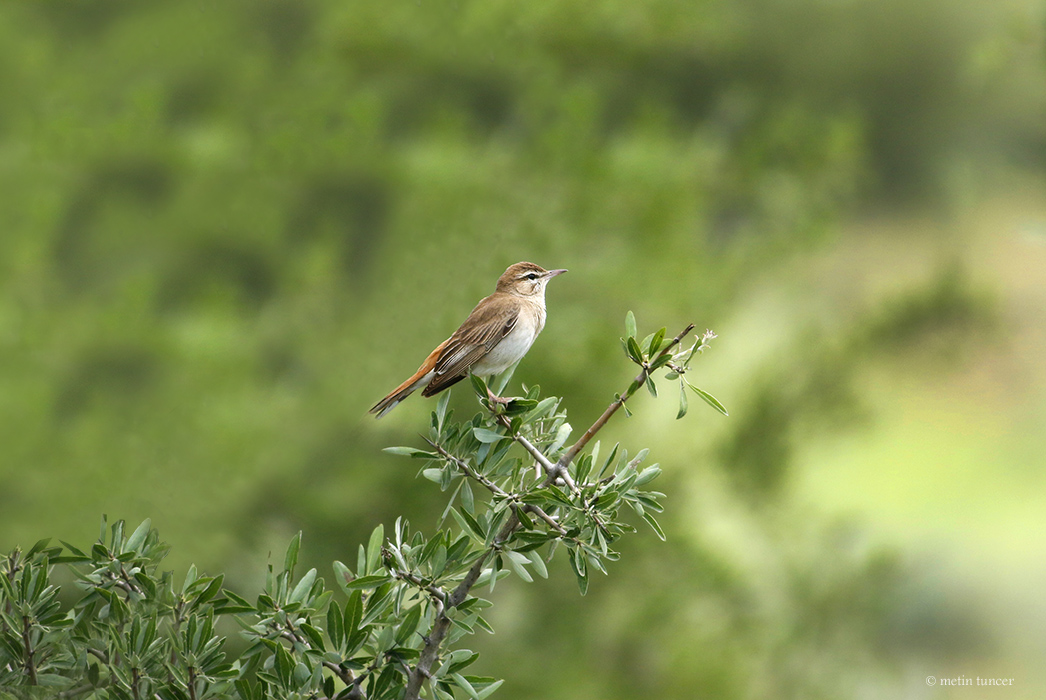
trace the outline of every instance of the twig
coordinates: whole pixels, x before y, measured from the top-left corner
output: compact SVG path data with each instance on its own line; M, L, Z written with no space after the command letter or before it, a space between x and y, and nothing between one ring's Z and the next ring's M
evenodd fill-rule
M324 661L322 665L336 675L341 681L347 685L354 685L356 681L351 671L351 670L344 668L339 665L329 661Z
M394 569L391 571L395 577L405 581L430 594L441 606L445 605L448 596L445 590L433 584L426 583L422 578L410 572Z
M547 475L558 475L556 465L552 463L542 451L535 446L523 435L515 430L510 437L524 447L524 449L532 455ZM504 414L498 414L497 418L504 427L511 430L511 422Z
M464 474L480 483L494 494L508 500L514 509L521 508L525 511L536 515L543 520L560 535L566 535L566 530L557 522L540 508L533 505L520 505L517 494L511 494L505 491L492 481L474 470L468 463L450 453L438 443L425 438L426 442L436 450L443 458L452 463ZM538 452L547 464L551 464L538 450ZM528 440L526 445L531 445L532 449L536 450Z
M631 385L629 390L614 400L603 413L581 437L578 441L565 452L559 459L556 466L565 470L577 455L616 412L645 382L650 372L648 366L644 366ZM667 354L686 337L695 325L691 323L665 346L654 361Z
M477 472L467 463L449 452L439 444L427 438L424 438L426 442L436 450L443 458L452 463L464 474L478 482L496 495L508 498L510 495L490 480Z
M529 504L522 507L526 512L534 514L544 521L561 536L566 536L567 532L559 523L539 507L535 505L529 505Z
M25 653L25 669L29 676L30 680L30 685L38 685L37 670L35 664L34 657L35 653L32 647L30 638L31 626L31 622L28 615L23 615L23 631L22 636Z
M469 570L464 578L448 597L446 608L436 619L431 631L425 638L425 642L417 663L409 672L407 686L402 700L418 700L424 680L431 677L431 668L439 658L439 650L452 624L448 614L450 609L458 606L465 600L481 575L487 562L491 556L521 526L518 517L514 512L496 536L493 542L484 554Z

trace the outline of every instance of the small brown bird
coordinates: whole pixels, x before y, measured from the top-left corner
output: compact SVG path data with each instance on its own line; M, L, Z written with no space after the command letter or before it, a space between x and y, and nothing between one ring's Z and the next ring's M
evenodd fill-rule
M499 278L494 293L480 301L457 331L429 354L416 373L370 409L379 419L413 392L424 385L423 396L429 397L458 382L470 373L484 377L502 373L524 356L544 326L546 315L544 293L548 280L568 270L560 269L548 271L531 262L521 262L510 266Z

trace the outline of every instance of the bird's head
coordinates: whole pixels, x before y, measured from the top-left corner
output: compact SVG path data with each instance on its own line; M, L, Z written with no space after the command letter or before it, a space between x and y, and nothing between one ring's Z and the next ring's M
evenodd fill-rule
M543 296L546 285L550 279L567 271L566 269L546 270L536 264L528 262L521 262L512 265L502 274L497 283L496 291L514 294L520 296Z

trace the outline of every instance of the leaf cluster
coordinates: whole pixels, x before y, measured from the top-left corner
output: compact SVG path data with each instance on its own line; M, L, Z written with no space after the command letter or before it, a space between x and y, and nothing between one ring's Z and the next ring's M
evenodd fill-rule
M455 421L446 393L432 413L424 448L394 447L387 451L424 461L419 473L449 495L442 517L431 536L411 528L407 518L398 518L390 536L379 524L350 564L333 561L334 587L329 589L314 567L298 575L301 532L292 539L279 569L270 563L263 591L251 601L224 587L223 576L202 575L192 566L181 582L158 568L168 549L148 519L126 537L123 520L108 527L104 517L98 541L87 552L65 542L57 548L44 539L24 554L17 549L0 562L0 688L47 688L59 697L98 700L195 700L238 696L241 700L294 699L383 700L420 698L484 700L496 691L503 681L465 673L479 656L461 641L478 630L494 632L483 614L498 581L512 574L527 582L548 577L548 564L563 549L583 595L595 570L604 573L619 556L614 547L620 536L636 531L631 520L642 519L664 540L657 518L664 495L647 487L662 473L657 464L643 466L648 449L632 455L618 443L605 452L593 437L641 385L656 393L651 375L661 369L681 382L692 358L715 335L707 332L687 350L675 351L692 326L666 343L664 328L637 342L634 317L628 313L625 352L642 369L633 383L580 438L568 445L573 431L559 397L541 397L539 387L525 388L521 397L499 398L483 378L471 377L482 410L467 421ZM239 658L227 659L217 622L224 616L236 621L247 644ZM67 568L81 595L71 607L63 607L53 573L57 564ZM502 393L510 377L504 375L493 389ZM696 389L710 404L726 413L718 402Z

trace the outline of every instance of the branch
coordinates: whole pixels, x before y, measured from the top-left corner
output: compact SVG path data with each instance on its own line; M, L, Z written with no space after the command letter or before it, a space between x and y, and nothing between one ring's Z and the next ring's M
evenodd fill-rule
M36 686L38 683L37 672L34 660L34 651L32 648L30 636L31 626L30 619L27 615L23 615L23 631L22 636L25 653L25 669L29 676L30 680L30 685Z
M628 390L613 401L603 413L582 436L582 437L559 458L556 467L565 470L577 455L602 428L613 415L645 382L650 373L649 365L645 365ZM667 354L686 337L695 326L691 323L665 346L654 360L655 361Z
M406 690L402 700L418 700L422 686L425 680L431 677L431 669L438 659L440 648L452 624L449 614L450 609L458 606L465 600L481 575L486 564L490 557L521 526L518 518L514 512L499 532L491 545L469 570L464 578L448 597L444 610L437 618L430 633L425 639L425 643L416 666L410 670Z

